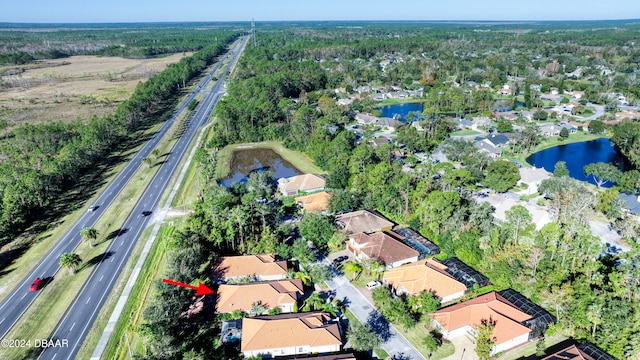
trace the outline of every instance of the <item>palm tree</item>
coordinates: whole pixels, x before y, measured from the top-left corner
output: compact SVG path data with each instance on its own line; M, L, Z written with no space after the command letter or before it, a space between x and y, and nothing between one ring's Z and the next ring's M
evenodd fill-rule
M343 271L347 274L351 274L352 280L352 281L356 279L360 274L363 270L363 268L361 264L355 261L353 261L346 263L343 267Z
M318 310L322 308L326 302L319 294L314 292L304 301L303 311L309 311Z
M68 268L70 273L73 275L77 269L78 267L82 262L80 256L74 253L63 253L60 258L59 261L60 266Z
M265 312L267 309L259 302L253 302L252 305L251 311L252 316L256 316L261 314Z
M305 287L311 285L311 276L303 272L296 272L293 276L294 279L300 279Z
M152 158L148 157L144 157L142 160L143 163L147 164L148 168L152 168L151 167L153 163L153 162Z
M93 240L97 240L98 234L97 230L91 227L84 227L80 232L80 234L83 240L85 240L89 241L90 246L94 248Z

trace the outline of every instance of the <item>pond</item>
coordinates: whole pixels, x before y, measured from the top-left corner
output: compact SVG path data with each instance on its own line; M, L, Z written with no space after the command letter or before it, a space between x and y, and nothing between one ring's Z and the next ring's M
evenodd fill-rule
M423 109L423 103L406 103L404 104L399 104L383 106L378 108L381 112L381 117L393 118L397 118L398 120L405 121L405 117L408 113L413 112L417 112L422 113Z
M563 145L552 147L533 154L526 159L528 163L539 168L542 167L549 172L553 172L556 162L561 161L565 161L571 177L583 181L587 181L595 185L592 177L587 178L584 176L583 167L588 164L600 162L611 163L615 165L623 171L631 168L626 159L620 154L616 150L608 138L600 138L594 140ZM611 182L604 185L604 187L612 187Z
M263 148L252 148L250 149L239 149L233 152L231 159L230 173L227 177L220 181L220 185L228 187L238 182L246 182L247 178L251 172L258 171L271 171L276 179L284 177L288 177L303 174L290 163L282 158L279 154L272 150Z

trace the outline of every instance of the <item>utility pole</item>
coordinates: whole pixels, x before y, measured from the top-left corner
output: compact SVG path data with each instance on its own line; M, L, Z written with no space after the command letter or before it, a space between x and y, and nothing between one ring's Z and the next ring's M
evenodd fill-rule
M252 43L255 48L256 45L255 26L255 22L253 18L252 17L251 28Z

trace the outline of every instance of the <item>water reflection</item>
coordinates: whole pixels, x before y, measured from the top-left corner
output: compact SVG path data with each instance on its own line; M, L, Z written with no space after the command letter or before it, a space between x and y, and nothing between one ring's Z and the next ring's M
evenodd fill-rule
M231 163L231 171L229 176L220 181L220 185L228 187L238 182L246 182L247 178L252 171L271 171L274 175L275 179L303 174L299 170L271 149L258 149L240 149L235 151L232 156Z

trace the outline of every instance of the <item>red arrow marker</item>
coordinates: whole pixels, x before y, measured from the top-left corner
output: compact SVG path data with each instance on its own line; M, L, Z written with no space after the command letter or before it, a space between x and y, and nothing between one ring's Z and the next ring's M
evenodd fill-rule
M214 292L213 291L201 282L199 282L198 286L194 286L187 284L171 280L166 279L162 279L163 282L174 285L191 289L196 290L197 290L195 296L199 296L204 295L211 294Z

